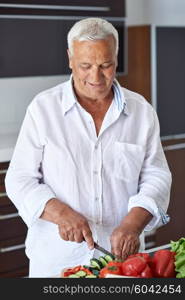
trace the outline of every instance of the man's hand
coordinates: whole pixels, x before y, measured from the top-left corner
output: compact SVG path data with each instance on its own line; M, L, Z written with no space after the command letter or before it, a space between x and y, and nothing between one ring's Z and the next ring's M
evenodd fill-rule
M130 226L125 226L121 225L115 229L112 234L110 239L111 241L111 247L112 245L111 251L116 257L116 258L124 260L130 255L135 253L138 252L139 246L140 245L139 238L139 234L131 229Z
M94 247L94 243L91 230L90 229L89 225L85 217L79 213L74 210L66 204L55 198L53 198L48 201L43 212L41 216L42 219L52 222L58 225L61 238L67 241L74 241L78 243L79 243L85 240L87 242L89 249L93 249Z
M92 233L90 229L89 225L85 217L68 206L67 205L64 209L64 210L58 225L59 227L59 231L61 238L67 241L74 241L78 243L79 243L85 240L87 242L89 249L93 249L94 247L94 242L92 237Z
M145 209L141 207L133 207L128 214L123 220L120 225L113 231L110 238L111 246L111 250L112 252L117 258L125 260L128 256L137 252L138 252L140 244L139 237L139 236L145 227L149 222L152 218L152 214L148 211Z

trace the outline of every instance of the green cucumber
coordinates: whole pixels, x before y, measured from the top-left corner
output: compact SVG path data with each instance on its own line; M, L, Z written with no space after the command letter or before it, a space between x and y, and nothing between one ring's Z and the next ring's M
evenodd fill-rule
M93 267L91 271L93 274L94 275L98 277L99 275L99 270L98 270L94 268L93 270Z
M106 260L102 255L101 257L100 255L99 260L102 264L104 268L106 266L108 262Z
M66 278L79 278L81 277L75 274L71 274Z
M98 278L99 274L99 270L96 268L97 267L84 265L82 266L92 272L92 274L97 276Z
M84 271L82 270L79 271L74 274L79 277L84 277L88 274Z
M90 275L85 276L85 278L97 278L97 276L92 274Z
M87 265L83 265L83 268L90 270L91 268L91 266Z
M112 255L105 255L104 258L107 262L113 261L114 260L114 256Z
M90 261L92 267L97 268L99 270L103 268L103 266L101 262L97 259L96 258L92 258Z

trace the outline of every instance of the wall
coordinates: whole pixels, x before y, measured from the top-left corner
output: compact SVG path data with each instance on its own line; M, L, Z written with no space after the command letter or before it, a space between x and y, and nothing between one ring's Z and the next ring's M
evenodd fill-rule
M0 78L0 135L2 134L17 133L19 130L24 117L27 106L36 94L45 89L49 88L58 84L66 80L68 76L45 76L41 77L31 77L9 78Z
M144 24L145 20L144 1L146 0L126 0L126 7L127 21L127 25L139 25Z
M185 0L127 0L126 4L127 6L127 24L130 25L152 24L163 25L185 25Z

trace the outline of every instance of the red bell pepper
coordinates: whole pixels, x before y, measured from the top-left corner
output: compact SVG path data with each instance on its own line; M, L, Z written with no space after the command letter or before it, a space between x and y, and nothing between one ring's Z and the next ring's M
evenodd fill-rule
M153 276L152 270L151 269L149 265L147 264L144 270L141 272L140 277L143 278L152 278Z
M175 263L174 265L175 259L175 257L176 253L171 251L167 249L162 249L155 252L152 261L152 269L155 277L169 278L177 276L176 275L175 268Z
M123 275L127 276L140 277L147 278L151 278L152 276L152 272L146 260L141 256L133 255L132 257L128 257L122 264L122 269Z

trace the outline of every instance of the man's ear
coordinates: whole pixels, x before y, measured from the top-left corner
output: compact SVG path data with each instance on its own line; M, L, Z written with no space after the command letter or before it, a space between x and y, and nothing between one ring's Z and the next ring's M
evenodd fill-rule
M68 48L67 51L69 62L69 68L72 69L72 57L70 52Z

